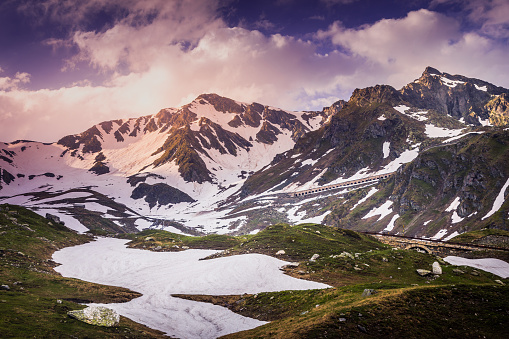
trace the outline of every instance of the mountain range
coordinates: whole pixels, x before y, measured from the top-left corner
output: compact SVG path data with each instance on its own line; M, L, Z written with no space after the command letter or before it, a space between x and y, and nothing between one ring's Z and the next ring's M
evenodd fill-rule
M247 234L255 232L277 222L315 222L343 228L373 232L384 232L439 239L447 239L457 234L486 227L508 229L509 202L505 199L509 182L509 90L478 79L444 73L428 66L420 78L399 89L384 85L355 90L348 102L341 100L318 112L292 112L256 103L243 103L214 94L203 94L183 107L163 109L154 115L98 123L81 134L65 136L55 143L42 143L24 140L0 144L0 202L22 205L42 214L50 213L58 216L68 226L81 232L91 229L101 232L135 232L147 228L158 228L190 234L217 233ZM385 179L364 180L385 174Z

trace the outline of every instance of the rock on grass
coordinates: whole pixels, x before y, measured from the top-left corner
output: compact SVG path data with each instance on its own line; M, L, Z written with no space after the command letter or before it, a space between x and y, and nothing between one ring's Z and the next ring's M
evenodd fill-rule
M101 306L89 306L82 310L69 311L68 314L71 317L89 324L100 326L111 327L118 325L120 318L119 314L115 311L111 309Z

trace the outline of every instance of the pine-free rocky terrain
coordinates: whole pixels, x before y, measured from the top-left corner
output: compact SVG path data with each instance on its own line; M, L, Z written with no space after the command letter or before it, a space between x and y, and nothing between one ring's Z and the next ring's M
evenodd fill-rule
M101 327L85 324L69 317L67 311L83 308L82 303L119 303L139 298L141 293L124 288L99 285L61 276L54 271L53 253L61 248L89 242L96 236L113 236L129 240L128 247L156 252L177 252L193 249L217 250L205 260L257 253L284 260L283 273L292 277L327 284L330 288L225 295L221 293L195 294L177 293L175 297L223 306L238 314L269 323L244 332L230 333L231 337L315 338L320 337L433 337L442 332L447 337L508 337L509 310L507 268L500 266L500 271L448 264L447 255L473 259L492 258L509 262L509 126L508 90L478 79L444 73L428 66L419 78L398 90L384 84L355 90L348 102L340 100L319 112L291 112L257 103L244 103L212 94L204 94L180 108L163 109L154 115L99 123L81 134L65 136L52 144L24 140L0 144L0 252L1 256L0 329L7 337L117 337L160 337L169 332L163 329L151 329L123 317L117 327ZM384 234L476 245L476 250L423 253L410 249L395 248L382 238ZM329 189L325 187L360 179L359 183ZM433 274L433 263L437 262L442 273ZM381 175L386 178L366 181L362 179Z

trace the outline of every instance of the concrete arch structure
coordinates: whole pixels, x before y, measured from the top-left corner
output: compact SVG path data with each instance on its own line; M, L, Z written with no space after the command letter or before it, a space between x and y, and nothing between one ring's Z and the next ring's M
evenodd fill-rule
M431 249L426 246L419 244L411 244L404 248L407 250L412 250L423 251L429 254L432 254L433 252Z

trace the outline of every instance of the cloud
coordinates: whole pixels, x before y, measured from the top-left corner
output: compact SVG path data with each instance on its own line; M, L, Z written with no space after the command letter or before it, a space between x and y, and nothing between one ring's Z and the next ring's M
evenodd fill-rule
M82 58L87 57L97 68L118 71L102 86L83 85L53 90L0 92L0 106L10 113L16 112L10 119L12 128L2 130L2 137L6 140L25 138L47 141L54 141L66 134L80 132L94 124L105 120L132 117L155 113L161 108L186 104L200 94L213 92L249 103L255 101L287 109L310 109L319 102L321 108L323 100L312 101L317 98L334 96L340 93L338 78L330 70L353 65L342 53L335 52L325 56L316 53L316 47L310 42L276 34L268 37L259 32L238 28L219 27L206 32L191 49L178 44L157 44L148 42L144 39L147 27L136 29L132 27L119 25L104 33L87 33L87 38L83 40ZM129 72L120 72L123 66L128 68ZM157 36L157 27L151 27Z
M497 39L504 39L509 38L509 3L505 0L433 0L430 5L432 9L444 4L449 4L456 5L460 10L459 16L470 23L480 25L479 33Z
M72 46L79 51L69 61L70 66L88 65L108 79L103 84L94 86L86 79L71 86L53 90L42 89L35 91L24 90L22 85L29 80L28 74L22 72L12 77L0 78L0 134L3 140L28 139L55 141L67 134L78 133L101 121L152 114L165 107L177 107L189 102L200 94L214 92L240 101L261 103L292 110L320 109L340 98L348 99L353 89L383 83L399 88L419 76L426 66L433 66L445 72L462 74L479 78L508 87L509 66L506 61L509 47L503 41L478 31L463 31L459 19L424 9L412 12L399 19L386 19L356 28L346 28L338 21L325 30L317 32L309 41L279 34L266 35L256 30L227 26L218 15L221 3L217 1L114 0L66 1L49 0L44 3L48 14L64 22L74 15L79 20L87 20L86 14L104 8L119 14L113 24L91 31L78 24L67 39L46 41L52 46ZM329 53L317 53L323 46L334 46ZM485 18L495 16L487 10L482 12ZM64 3L63 8L51 7Z
M318 39L327 39L344 51L351 54L353 58L360 58L364 60L363 66L356 71L355 77L362 77L371 81L385 79L386 83L399 87L407 83L410 76L419 75L426 66L430 65L450 73L456 73L484 79L500 85L508 85L507 79L503 75L509 71L509 65L506 60L509 48L504 42L484 36L475 31L463 32L460 23L456 19L425 9L409 12L406 17L399 19L383 19L371 25L366 25L353 29L345 28L340 22L336 22L325 31L321 31L316 34Z
M15 77L0 77L0 91L7 91L16 90L20 88L20 85L26 84L30 82L30 74L29 74L25 72L18 72L13 76ZM0 69L0 73L4 72L3 71L1 67Z
M287 109L310 109L324 97L350 94L342 92L336 72L343 68L347 69L357 65L339 51L324 55L316 54L316 45L310 42L278 34L267 36L258 31L226 26L222 20L217 18L215 10L209 6L200 6L198 1L181 1L176 8L175 2L165 2L169 8L160 9L153 18L134 24L134 15L128 15L107 30L91 31L77 30L68 40L60 42L52 41L52 45L75 45L79 51L69 62L73 66L86 61L99 72L112 74L102 86L91 86L85 81L80 85L54 90L0 92L0 106L14 128L0 128L4 140L27 138L45 141L54 141L66 134L81 132L96 123L106 120L152 114L165 107L176 107L187 103L200 94L213 92L239 100L249 102L255 101Z

